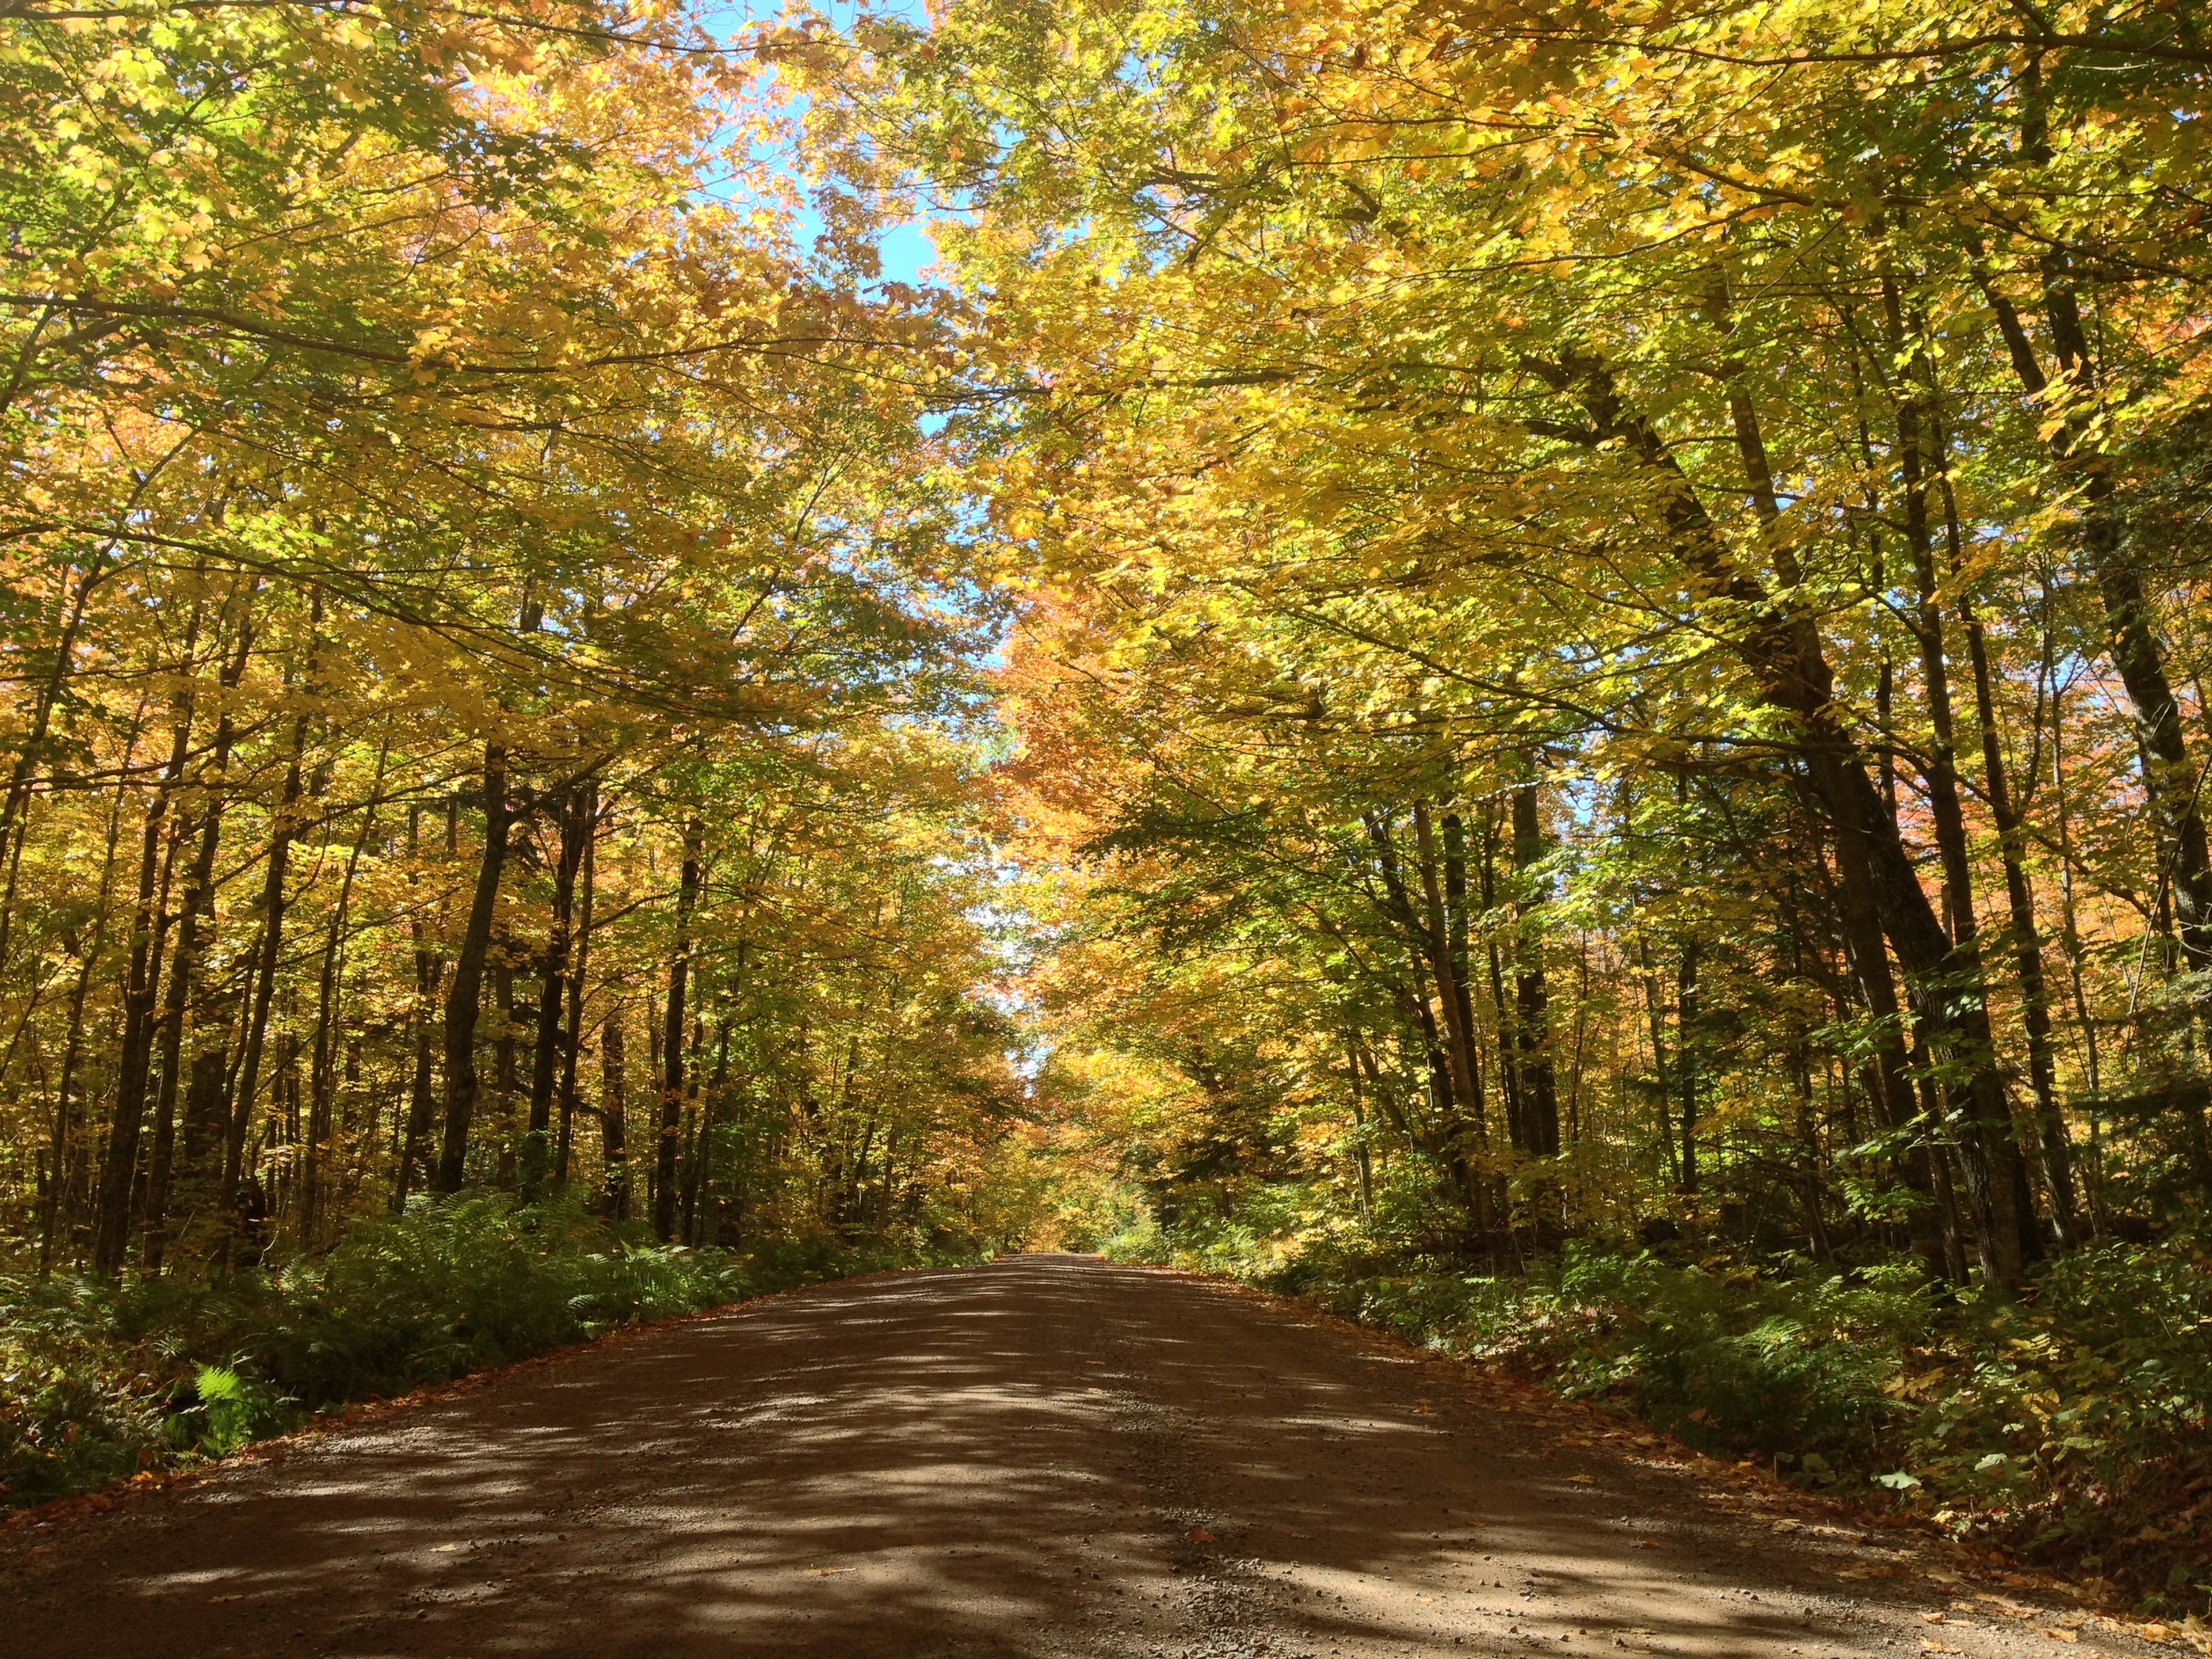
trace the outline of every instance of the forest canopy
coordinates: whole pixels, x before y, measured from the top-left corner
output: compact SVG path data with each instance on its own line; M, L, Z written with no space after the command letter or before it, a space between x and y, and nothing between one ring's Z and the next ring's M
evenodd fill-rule
M2207 853L2208 96L2212 37L2190 5L1462 4L978 0L745 25L668 7L25 4L3 12L0 325L5 724L0 744L0 1215L23 1282L80 1273L94 1297L292 1273L481 1202L705 1251L926 1254L1054 1241L1248 1274L1448 1344L1504 1354L1728 1445L2084 1555L2207 1486L2202 1209L2212 1192L2212 856ZM2185 1600L2208 1570L2189 1510L2140 1582ZM921 223L941 254L926 282L885 280L878 234Z
M1033 981L1067 1145L1134 1182L1128 1247L1305 1289L1432 1340L1520 1356L1701 1437L1831 1479L1843 1464L2052 1549L2149 1522L2147 1580L2177 1594L2207 1575L2189 1535L2207 1401L2200 1219L2212 1181L2203 1056L2212 1002L2212 866L2206 855L2206 104L2212 40L2185 5L1141 4L1073 8L974 0L868 25L818 86L813 128L872 189L934 213L949 265L981 303L972 466L1024 595L1000 704L1020 747L1006 773L1048 949Z

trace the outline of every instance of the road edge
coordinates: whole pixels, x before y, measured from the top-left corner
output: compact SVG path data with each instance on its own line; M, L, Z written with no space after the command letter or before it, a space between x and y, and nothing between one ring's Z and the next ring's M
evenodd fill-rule
M0 1548L12 1545L22 1534L73 1523L136 1505L138 1502L211 1483L244 1468L277 1463L294 1452L328 1437L473 1393L515 1376L547 1369L574 1358L813 1290L933 1271L962 1271L941 1264L918 1264L814 1280L757 1294L702 1310L614 1327L602 1333L501 1365L468 1372L448 1381L424 1385L404 1394L372 1398L316 1415L296 1429L252 1442L228 1456L170 1471L146 1471L105 1487L0 1515Z

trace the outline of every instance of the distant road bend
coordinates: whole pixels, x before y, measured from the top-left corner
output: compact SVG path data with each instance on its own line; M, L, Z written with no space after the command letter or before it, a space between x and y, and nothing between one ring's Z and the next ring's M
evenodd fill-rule
M1932 1582L1897 1540L1762 1511L1617 1440L1590 1444L1462 1368L1219 1285L1079 1257L1027 1255L985 1266L835 1284L591 1350L102 1515L19 1532L0 1546L0 1652L18 1659L248 1655L805 1655L894 1659L1220 1659L1620 1651L1675 1655L2078 1655L2135 1651L2130 1642L2057 1625L2061 1615Z

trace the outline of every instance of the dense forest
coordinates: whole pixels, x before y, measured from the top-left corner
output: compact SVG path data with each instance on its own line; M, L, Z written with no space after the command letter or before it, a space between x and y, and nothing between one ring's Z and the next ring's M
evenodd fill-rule
M19 1502L282 1420L282 1409L404 1384L808 1271L977 1248L1009 1232L1006 1137L1019 1095L992 929L979 670L1001 603L978 580L918 415L945 357L941 322L876 284L864 222L810 207L757 81L805 35L768 29L726 52L688 19L557 5L497 19L422 8L245 4L8 11L4 40L4 549L7 777L0 815L0 1202L13 1289L0 1478Z
M603 1212L692 1242L824 1225L915 1225L963 1181L962 1135L1008 1094L1005 1022L983 1003L972 755L961 670L985 621L915 452L913 380L876 361L931 349L921 323L864 296L828 249L810 263L685 43L581 13L465 27L444 15L227 6L200 13L14 24L10 191L10 780L0 814L9 1229L38 1265L196 1272L321 1248L357 1216L472 1187L588 1190Z
M334 1261L486 1227L690 1273L1066 1243L1247 1276L1634 1408L1680 1433L2194 1606L2206 1597L2212 1108L2208 134L2212 34L2186 4L1586 4L988 0L745 25L652 6L196 4L6 9L4 341L5 797L0 801L0 1204L19 1322L50 1343L140 1340L200 1295L334 1296ZM922 281L886 280L878 237L918 221L941 255ZM52 1403L16 1409L23 1469L47 1456Z

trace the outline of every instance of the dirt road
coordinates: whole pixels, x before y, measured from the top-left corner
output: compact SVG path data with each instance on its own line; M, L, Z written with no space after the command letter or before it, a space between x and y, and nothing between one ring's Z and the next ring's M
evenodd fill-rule
M2118 1654L2134 1645L1930 1579L1896 1540L1787 1515L1663 1461L1655 1447L1601 1439L1457 1368L1276 1303L1199 1281L1065 1256L1019 1256L977 1271L918 1273L827 1286L592 1350L105 1514L18 1533L0 1547L0 1652L15 1659L311 1655L782 1655L1216 1659L1629 1651L1678 1655Z

